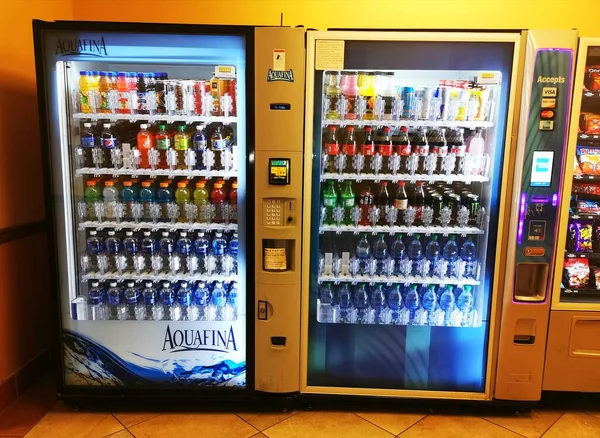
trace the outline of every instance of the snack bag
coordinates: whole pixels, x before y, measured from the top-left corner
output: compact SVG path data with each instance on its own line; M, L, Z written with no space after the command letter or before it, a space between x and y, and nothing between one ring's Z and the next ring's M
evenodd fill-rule
M594 274L595 282L595 286L597 290L600 290L600 268L596 267L594 267Z
M586 183L574 183L573 186L572 192L574 193L583 194L596 195L600 195L600 185L596 184Z
M572 231L571 235L573 239L573 248L574 252L593 252L593 228L591 223L586 223L575 221L571 224L574 228L574 234Z
M564 264L565 278L566 286L572 288L581 288L589 285L590 275L589 263L588 259L582 258L570 258L565 260Z
M591 66L586 66L586 73L584 82L587 89L593 91L600 90L600 66L595 65Z
M591 135L595 135L600 134L600 115L592 113L586 113L585 116L585 133Z
M600 147L586 146L577 146L576 151L576 157L582 174L589 175L600 175Z
M577 208L578 214L593 215L600 215L600 201L586 200L581 200L581 199L577 201Z

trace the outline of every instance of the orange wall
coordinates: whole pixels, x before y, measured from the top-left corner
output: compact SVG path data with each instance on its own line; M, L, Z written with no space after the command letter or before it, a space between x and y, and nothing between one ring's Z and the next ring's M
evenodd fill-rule
M497 28L578 28L583 36L600 35L597 25L598 2L587 0L360 0L206 0L126 0L73 0L73 19L82 20L138 21L149 21L216 24L280 25L280 13L284 13L284 25L303 25L308 28L325 29L335 27L386 28L466 28L476 29Z
M72 0L14 0L0 12L0 223L0 229L44 219L43 194L38 123L31 20L35 18L48 19L72 19ZM50 295L47 267L46 241L44 234L17 240L0 245L0 384L51 345L53 329L50 323L50 312L55 310L49 305Z

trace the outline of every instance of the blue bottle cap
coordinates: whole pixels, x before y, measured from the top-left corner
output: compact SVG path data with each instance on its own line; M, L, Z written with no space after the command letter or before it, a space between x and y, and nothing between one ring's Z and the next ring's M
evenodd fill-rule
M88 71L80 71L80 75L83 76L89 75L91 73Z
M109 75L109 72L103 71L101 71L100 74L101 77L105 77Z
M99 71L91 71L90 73L95 76L98 76L99 75Z

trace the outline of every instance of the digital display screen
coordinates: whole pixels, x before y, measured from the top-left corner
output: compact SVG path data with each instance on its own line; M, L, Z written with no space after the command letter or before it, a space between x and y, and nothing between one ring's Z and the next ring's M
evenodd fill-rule
M269 158L269 185L290 185L290 159L286 158Z
M551 187L553 163L554 152L550 151L533 151L533 158L530 182L530 187Z

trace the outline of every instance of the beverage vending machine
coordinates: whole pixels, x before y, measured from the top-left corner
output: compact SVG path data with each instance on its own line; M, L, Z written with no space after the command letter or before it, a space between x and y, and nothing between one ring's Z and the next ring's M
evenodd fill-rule
M511 309L511 303L524 304L526 309L548 302L556 236L563 153L569 109L572 62L577 43L576 31L542 31L485 33L308 31L305 144L300 393L313 394L480 399L519 397L509 390L517 373L504 363L517 360L511 349L532 345L545 347L545 321L537 322L537 337L529 332L528 318ZM537 212L535 219L523 213Z
M260 349L277 354L285 344L285 329L256 343L255 334L264 335L255 325L255 301L274 280L280 287L300 282L280 272L286 263L299 263L286 247L301 248L294 233L299 229L295 214L301 196L280 182L290 181L290 158L281 152L302 147L301 134L295 145L287 139L290 132L303 130L304 30L281 27L267 28L224 26L33 21L49 225L53 243L54 286L60 312L60 398L74 402L101 397L180 397L206 394L247 396L270 380L268 369L257 369L254 359ZM262 239L272 271L255 265L255 240ZM260 212L267 205L263 227L255 228L255 194L259 192L269 198L257 203ZM266 180L270 171L277 172L273 186ZM255 294L255 281L268 285ZM282 233L287 240L281 246L276 233ZM299 289L286 300L299 299ZM301 178L293 178L301 193ZM286 354L279 354L270 361L274 363Z

